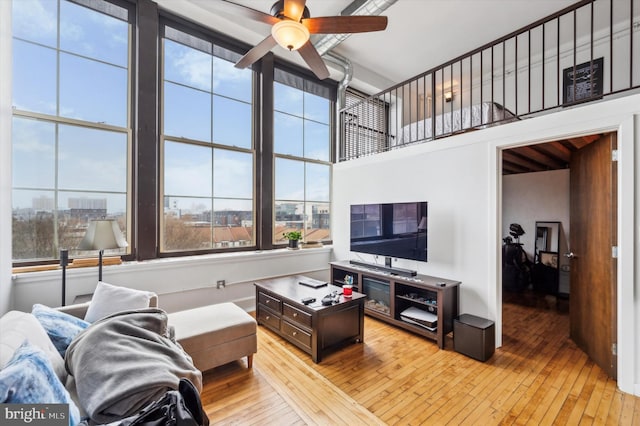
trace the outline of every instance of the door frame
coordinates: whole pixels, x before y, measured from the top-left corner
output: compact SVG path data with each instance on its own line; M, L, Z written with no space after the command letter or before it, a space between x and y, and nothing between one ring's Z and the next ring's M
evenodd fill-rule
M637 335L640 330L635 324L634 287L635 283L634 268L636 253L634 245L635 231L635 218L634 203L636 188L634 173L635 156L634 139L635 128L640 128L640 118L630 114L602 117L589 120L579 116L579 110L595 108L598 116L603 110L601 105L591 105L557 113L558 116L568 116L578 112L578 116L572 116L573 121L565 120L564 124L551 128L543 128L533 137L525 136L524 132L513 133L521 138L505 138L490 145L490 187L495 188L490 193L489 205L494 207L495 222L489 224L491 250L495 252L495 262L489 265L491 280L489 302L495 302L488 308L495 313L496 323L496 347L502 346L502 276L501 265L502 231L502 151L511 148L548 142L556 140L601 133L616 132L618 141L617 208L617 232L618 250L616 287L618 362L617 368L618 386L622 391L640 396L640 380L638 376L640 365L636 365L635 356ZM632 194L625 197L621 194Z

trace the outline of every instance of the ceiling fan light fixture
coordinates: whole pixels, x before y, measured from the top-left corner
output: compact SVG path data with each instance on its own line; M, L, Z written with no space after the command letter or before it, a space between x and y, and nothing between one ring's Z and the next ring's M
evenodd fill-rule
M272 35L278 44L291 51L297 50L305 44L310 39L310 32L303 24L290 20L283 20L272 26Z

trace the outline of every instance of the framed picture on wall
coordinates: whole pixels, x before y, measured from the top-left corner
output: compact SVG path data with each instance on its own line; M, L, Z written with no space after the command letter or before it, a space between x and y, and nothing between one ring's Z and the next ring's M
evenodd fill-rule
M602 57L575 66L575 73L573 66L563 70L563 103L566 104L577 102L583 100L601 97L603 89L603 58Z

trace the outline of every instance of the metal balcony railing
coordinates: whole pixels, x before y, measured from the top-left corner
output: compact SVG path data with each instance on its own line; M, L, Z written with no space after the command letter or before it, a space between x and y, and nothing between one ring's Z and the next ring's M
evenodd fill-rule
M583 0L556 13L370 97L359 99L352 98L341 112L341 136L339 160L343 161L449 136L457 133L498 125L636 89L640 88L640 2L636 0Z

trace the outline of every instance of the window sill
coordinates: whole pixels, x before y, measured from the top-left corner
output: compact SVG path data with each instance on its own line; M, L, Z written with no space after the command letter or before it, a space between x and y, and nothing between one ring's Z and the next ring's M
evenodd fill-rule
M263 250L240 252L219 253L187 256L160 258L142 261L129 261L123 262L120 256L103 257L103 266L117 265L121 268L140 270L149 270L167 267L168 268L185 264L192 266L201 265L208 265L212 263L223 264L229 263L248 262L255 260L272 259L294 256L305 256L332 252L332 245L325 245L321 247L305 248L294 250L286 248L270 250ZM13 279L24 274L57 271L61 269L60 264L48 264L12 268ZM78 269L98 266L98 258L75 259L66 269Z
M41 265L37 265L18 267L12 268L12 274L18 274L32 272L48 271L61 269L60 264L45 264ZM73 260L67 267L67 269L89 267L94 267L98 266L99 258L79 258ZM103 257L103 266L115 265L119 265L123 263L120 256L111 256L109 257Z

